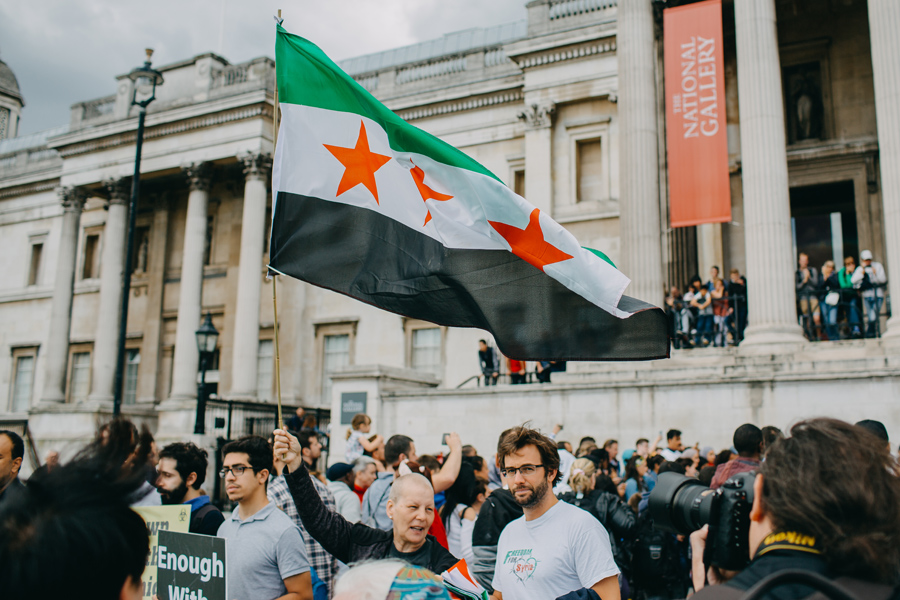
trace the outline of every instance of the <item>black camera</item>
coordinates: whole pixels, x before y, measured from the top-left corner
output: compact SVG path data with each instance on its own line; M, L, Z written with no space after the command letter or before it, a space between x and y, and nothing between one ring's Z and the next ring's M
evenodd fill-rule
M704 556L704 563L728 570L740 570L749 563L749 539L750 511L753 501L753 485L756 473L740 473L729 479L718 490L711 490L697 480L672 472L660 474L656 485L649 496L649 508L655 527L678 534L687 535L708 523L709 529Z

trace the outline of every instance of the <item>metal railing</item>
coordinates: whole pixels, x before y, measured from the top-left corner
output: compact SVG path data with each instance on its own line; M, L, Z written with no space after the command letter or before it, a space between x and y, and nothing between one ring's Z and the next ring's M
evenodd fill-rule
M718 299L712 298L710 306L712 314L700 314L699 309L691 306L689 301L685 301L681 298L675 299L671 305L666 301L665 306L669 327L669 334L674 349L682 349L712 346L723 347L729 345L739 345L747 325L747 303L744 295L729 295Z
M864 338L880 338L882 334L881 317L889 318L891 314L890 298L886 293L887 283L874 285L870 290L864 291L852 288L843 288L835 290L820 290L798 294L797 301L798 323L809 341L833 341Z
M456 389L461 389L469 383L474 381L477 387L490 387L493 385L505 385L509 384L513 385L524 384L538 383L542 382L540 373L535 370L526 371L524 374L500 373L495 383L487 384L485 375L481 374L472 375L456 386ZM548 368L548 373L559 372L564 372L566 369L564 360Z
M223 458L221 452L224 445L233 440L248 435L256 435L269 439L277 425L277 405L273 403L265 403L209 399L205 408L206 432L216 435L215 480L211 497L213 503L222 510L231 510L233 505L225 493L223 481L217 474L222 467ZM327 433L331 418L330 409L306 408L306 415L315 417L323 446L321 464L327 464L328 440ZM297 407L283 406L283 416L286 425L295 412Z

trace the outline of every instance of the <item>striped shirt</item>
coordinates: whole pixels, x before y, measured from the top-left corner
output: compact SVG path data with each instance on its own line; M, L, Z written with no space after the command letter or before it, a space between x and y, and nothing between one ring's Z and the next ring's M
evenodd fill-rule
M306 551L310 563L318 577L324 582L327 587L330 598L333 594L334 577L337 570L337 560L322 547L306 530L301 520L283 475L279 475L270 480L267 491L267 495L270 501L283 511L299 527L306 546ZM327 509L333 512L336 511L336 504L332 493L315 477L310 477L319 495Z

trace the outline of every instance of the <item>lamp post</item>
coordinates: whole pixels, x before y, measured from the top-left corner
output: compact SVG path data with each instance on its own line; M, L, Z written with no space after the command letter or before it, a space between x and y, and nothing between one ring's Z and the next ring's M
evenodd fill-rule
M131 71L128 76L134 83L134 88L131 106L139 106L139 113L136 140L136 151L131 198L129 206L129 220L127 232L126 257L123 273L123 290L115 375L113 416L118 417L121 412L125 359L125 343L132 268L134 257L134 231L140 183L140 167L146 112L147 107L155 98L156 87L164 82L161 73L151 68L152 49L146 49L146 60L143 65Z
M195 332L197 344L200 356L200 381L198 384L197 403L194 434L205 434L205 413L207 400L205 386L205 377L208 366L208 359L214 352L216 348L219 333L214 326L211 319L211 315L207 313L205 320L199 329Z

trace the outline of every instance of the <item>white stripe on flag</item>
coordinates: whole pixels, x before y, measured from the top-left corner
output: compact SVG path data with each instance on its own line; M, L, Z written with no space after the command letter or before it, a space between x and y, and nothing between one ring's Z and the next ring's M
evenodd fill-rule
M535 207L494 179L479 173L439 163L422 154L392 151L387 134L375 121L355 114L290 104L281 104L282 117L273 169L273 189L374 210L438 241L447 248L510 250L510 245L487 221L502 222L524 230ZM545 214L541 212L540 223L546 241L574 258L545 266L545 273L580 295L614 315L624 319L631 314L616 307L630 280L625 275L592 253L582 248L571 234ZM336 193L345 168L324 145L354 148L359 136L361 121L365 124L370 152L393 157L374 174L380 203L364 185L357 185L337 197ZM449 201L423 200L411 173L413 166L424 170L424 183L438 193L454 196ZM429 211L432 218L425 224Z

